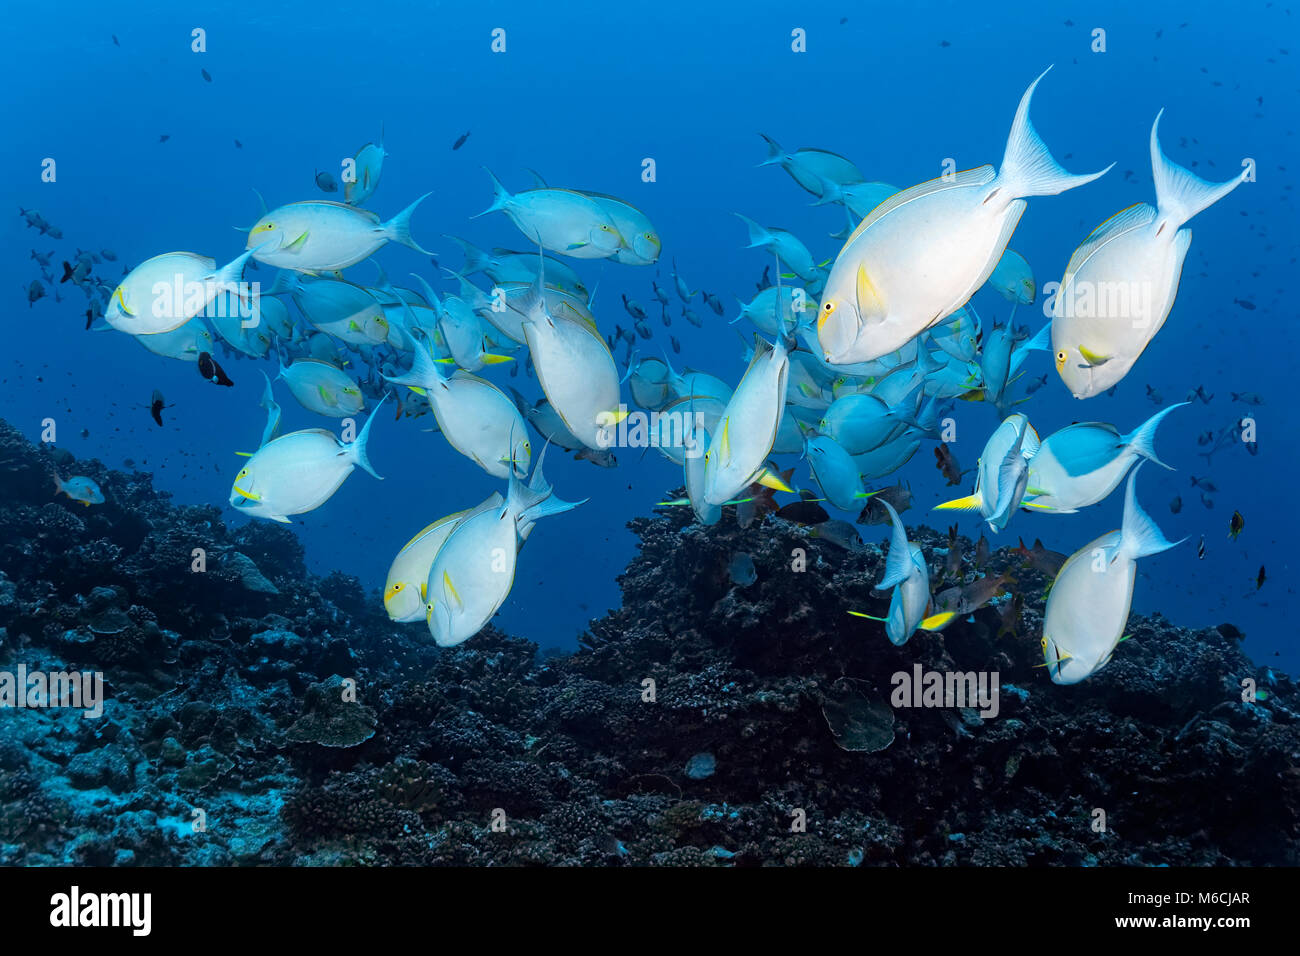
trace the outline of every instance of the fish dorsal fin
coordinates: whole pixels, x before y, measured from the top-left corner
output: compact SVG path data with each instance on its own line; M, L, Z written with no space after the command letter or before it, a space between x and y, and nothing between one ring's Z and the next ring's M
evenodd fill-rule
M1146 203L1138 203L1117 213L1099 225L1075 251L1068 262L1062 285L1068 287L1074 275L1083 267L1089 258L1109 242L1131 231L1150 225L1156 218L1157 210Z
M874 208L850 236L845 245L851 244L866 228L900 207L929 195L952 188L987 185L997 176L993 165L987 165L963 171L946 178L942 176L916 185L887 198Z

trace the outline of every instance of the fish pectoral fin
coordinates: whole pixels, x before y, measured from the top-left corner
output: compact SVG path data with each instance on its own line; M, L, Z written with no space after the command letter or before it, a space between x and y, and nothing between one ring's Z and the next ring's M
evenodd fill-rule
M507 356L499 355L494 353L484 352L481 357L482 362L486 365L504 364L515 360L513 356Z
M234 485L232 490L243 498L250 501L259 502L263 499L261 496L255 493L251 493L244 490L237 485Z
M1032 501L1021 501L1021 508L1035 510L1045 513L1058 510L1050 505L1037 503Z
M336 398L322 385L318 387L318 392L323 402L330 407L335 407L338 403Z
M979 495L972 494L968 496L937 505L931 510L946 510L967 512L979 510L981 499Z
M444 591L453 601L457 610L463 610L464 604L450 577L449 572L444 571L443 576Z
M757 483L766 487L792 494L794 490L783 481L780 476L767 469L764 469L758 473L755 479Z
M860 263L856 275L856 291L859 313L863 316L882 317L887 314L887 309L882 297L867 273L865 264Z
M1044 496L1050 493L1048 491L1040 488L1031 487L1027 487L1024 493L1035 497Z
M118 300L119 306L122 312L130 317L134 317L136 313L128 307L125 301L125 295L121 286L119 286L116 291L116 296Z
M1105 355L1101 355L1081 345L1078 348L1079 353L1090 366L1098 366L1103 365L1110 360L1113 356Z
M589 244L589 243L585 241L570 243L566 248L568 250L573 250L582 248Z
M673 500L656 502L656 506L677 506L688 505L691 503L689 498L681 498Z
M300 251L302 246L306 243L310 235L309 230L302 232L299 236L282 248L285 251Z

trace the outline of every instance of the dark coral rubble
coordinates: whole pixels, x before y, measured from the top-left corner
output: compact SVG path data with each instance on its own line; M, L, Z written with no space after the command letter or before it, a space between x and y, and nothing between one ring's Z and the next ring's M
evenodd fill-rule
M0 422L0 669L102 671L107 701L97 720L70 709L0 709L0 863L171 864L1023 865L1300 864L1300 693L1288 678L1252 664L1231 627L1188 631L1158 616L1132 618L1131 633L1106 669L1077 687L1055 687L1039 664L1038 624L1045 581L1009 551L995 552L986 573L1013 572L1025 607L1013 634L995 607L894 648L877 623L848 616L850 608L883 615L880 546L847 550L771 514L742 531L729 514L712 530L690 524L684 508L633 521L642 548L621 577L623 607L593 622L574 655L540 655L535 645L490 628L454 650L431 648L421 627L393 625L352 577L309 575L293 533L266 522L228 529L218 508L176 506L141 473L125 474L36 447ZM895 708L889 704L892 674L923 670L997 673L999 713L984 720L974 708ZM51 497L53 468L96 479L108 500L93 509ZM947 538L914 526L938 581ZM737 586L729 570L738 551L753 557L757 580ZM975 546L960 538L968 577ZM1243 701L1243 679L1264 693Z

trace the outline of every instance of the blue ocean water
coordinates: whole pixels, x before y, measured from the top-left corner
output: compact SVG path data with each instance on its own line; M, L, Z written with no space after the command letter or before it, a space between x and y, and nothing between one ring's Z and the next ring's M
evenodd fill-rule
M262 432L260 362L218 356L236 385L222 390L202 381L192 365L156 357L121 333L84 331L84 301L70 286L29 306L25 290L38 271L29 249L69 260L77 247L117 253L104 277L167 250L195 250L225 263L240 252L261 191L271 205L322 197L312 179L381 134L390 155L370 207L386 218L432 189L414 220L415 236L448 267L461 262L450 233L484 246L528 247L504 215L472 219L492 201L487 166L513 189L531 185L533 168L550 182L618 195L650 215L665 243L657 269L578 261L603 331L630 324L619 295L648 303L652 277L668 289L673 258L691 287L716 293L728 307L722 319L697 302L704 329L677 318L664 330L652 310L647 356L680 339L676 362L739 380L749 328L729 323L771 259L748 244L736 211L800 235L819 262L836 256L843 212L812 201L780 168L763 167L762 131L789 148L810 145L847 155L872 179L905 186L935 177L948 157L961 169L999 161L1018 98L1035 75L1055 63L1034 99L1034 123L1057 157L1074 172L1117 166L1092 185L1031 202L1012 241L1042 284L1058 280L1072 251L1099 222L1134 202L1154 201L1146 136L1160 107L1166 153L1209 180L1227 180L1251 157L1258 176L1193 221L1194 239L1171 318L1114 396L1075 401L1043 352L1030 356L1025 377L1049 380L1021 409L1044 435L1075 420L1105 420L1127 432L1157 410L1147 385L1171 404L1201 384L1214 399L1175 411L1161 428L1156 447L1176 472L1144 467L1138 494L1167 535L1187 542L1142 564L1133 608L1189 625L1237 624L1254 659L1295 672L1300 658L1287 618L1293 610L1295 430L1288 407L1297 336L1288 294L1298 248L1293 166L1297 23L1285 4L1247 4L1227 13L1217 4L926 4L894 11L854 4L760 4L378 4L340 16L313 4L98 5L73 3L8 11L3 87L10 142L0 161L12 198L2 224L7 315L0 412L34 439L53 417L61 447L118 466L129 459L182 501L225 505L233 475ZM635 547L624 525L681 483L681 471L658 455L623 449L615 471L549 455L547 471L562 498L589 503L538 528L497 624L543 644L570 647L588 619L619 601L614 579ZM358 471L324 507L293 521L314 570L342 569L379 588L394 553L421 526L500 488L419 421L379 418L370 452L383 483ZM994 547L1034 540L1067 554L1119 522L1120 496L1071 516L1018 515ZM906 523L950 524L927 509L963 490L943 487L928 441L898 474L917 494ZM957 402L955 455L969 468L999 419L991 405ZM1205 464L1195 438L1249 413L1257 420L1258 455L1233 445ZM417 270L443 291L455 290L424 256L390 244L375 258L398 284ZM298 406L281 387L286 429L330 425ZM1007 318L1008 304L986 289L973 299L986 323ZM17 212L35 207L65 238L38 237ZM155 388L174 404L158 429L146 407ZM494 370L488 377L540 397L536 381ZM1209 477L1218 488L1208 509L1188 476ZM1261 407L1232 403L1231 392L1257 392ZM1235 542L1227 533L1234 509L1247 521ZM377 275L365 262L347 274L363 284ZM193 29L206 31L207 52L191 51ZM1022 309L1015 321L1039 327L1042 313ZM806 31L807 52L791 50L794 29ZM57 181L41 181L45 159L57 162ZM506 30L506 52L490 49L496 28ZM643 159L655 160L656 181L642 181ZM979 536L977 518L963 516L962 533Z

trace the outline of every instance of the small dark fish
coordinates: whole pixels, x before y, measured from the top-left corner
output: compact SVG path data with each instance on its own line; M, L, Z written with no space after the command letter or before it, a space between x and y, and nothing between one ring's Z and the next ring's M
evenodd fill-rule
M211 75L205 69L201 68L201 75L205 81L211 83L212 79Z
M1171 513L1176 514L1180 513L1182 506L1182 500L1180 496L1175 496L1170 503L1170 509Z
M861 538L854 525L848 522L836 519L827 521L819 524L810 532L811 536L827 541L845 550L852 551L861 550L863 545Z
M1234 299L1234 303L1244 310L1253 311L1257 308L1254 303L1248 300Z
M829 514L816 502L802 500L786 504L777 510L777 515L785 520L804 525L817 525L830 520Z
M338 186L333 176L328 172L321 172L319 171L315 173L315 183L323 192L330 193L338 192Z
M1213 398L1213 394L1206 394L1203 385L1198 385L1194 391L1188 393L1187 400L1189 402L1198 397L1204 404L1209 404Z
M1206 548L1204 535L1202 535L1198 543L1197 553L1198 559L1203 560L1206 554Z
M163 426L162 411L170 406L166 405L161 391L155 389L152 395L150 405L150 414L158 426Z
M1266 580L1265 566L1261 565L1257 574L1256 581L1256 587L1258 591L1262 587Z
M1253 406L1262 406L1264 403L1263 398L1256 393L1250 392L1234 393L1231 393L1232 401L1242 403Z
M724 315L724 309L720 300L715 296L707 292L701 292L708 307L718 316Z
M94 309L89 307L86 311L86 322L85 329L88 330L90 329L94 320Z
M646 313L644 309L640 304L633 300L629 300L624 293L622 299L625 309L634 319L640 320L646 318Z
M432 265L435 270L439 269L439 264L436 256L431 254L430 259Z
M1244 528L1244 518L1239 511L1234 511L1230 520L1229 531L1229 535L1231 539L1235 540Z
M947 544L948 552L945 559L945 577L952 579L958 578L961 572L962 556L960 545L958 539L958 527L954 525L949 527Z
M981 532L981 536L977 544L975 552L975 566L977 570L982 569L987 563L990 557L991 552L989 543L985 535Z
M887 501L900 514L909 509L912 501L912 495L910 488L901 483L878 491L869 499L857 518L857 524L872 525L886 524L890 523L890 517L886 509L872 507L876 501Z
M119 46L120 48L120 43L116 35L111 35L112 40L115 46Z
M469 137L471 131L467 131L460 136L454 143L451 149L454 151L458 150L466 141Z
M233 381L229 378L221 367L207 351L200 353L197 364L200 375L211 383L221 386L233 386Z
M1045 548L1040 539L1036 539L1032 548L1027 548L1021 538L1018 548L1012 549L1012 553L1019 555L1029 566L1049 577L1054 579L1067 559L1066 555Z
M29 308L38 300L46 295L45 289L39 280L33 280L28 287L28 292Z
M1115 395L1118 386L1115 385L1108 389L1106 393L1108 397L1112 397Z
M671 327L671 319L666 307L664 307L661 312L661 321L665 327Z
M643 339L647 340L651 338L652 333L649 327L645 325L639 318L634 324L636 333Z
M675 336L670 336L670 343L673 350L675 354L680 354L681 348L680 344L678 340Z
M117 260L117 256L115 252L107 249L102 249L100 254L104 260L112 262Z
M1201 496L1201 500L1204 507L1211 511L1214 507L1213 499L1206 493L1202 492Z
M692 310L684 308L683 311L683 317L694 326L698 328L703 328L703 322Z
M161 134L158 143L163 143L167 142L170 138L170 134Z
M963 586L959 585L945 590L934 597L934 610L938 612L951 612L963 616L971 614L983 607L1004 590L1015 586L1017 582L1009 575L1005 573L998 575L988 575Z
M1151 385L1146 385L1146 391L1147 397L1151 399L1152 402L1158 405L1163 404L1163 398L1160 393L1155 390Z
M1026 387L1026 394L1031 395L1035 393L1047 383L1048 376L1045 372L1039 379L1031 380Z
M235 138L234 143L235 147L241 149L243 148L241 141Z
M961 470L947 443L941 442L934 449L936 460L936 467L946 479L947 486L952 486L960 484L961 478Z
M842 25L846 24L848 22L848 18L846 17L841 17L838 24Z
M1212 493L1217 493L1218 489L1216 484L1208 478L1200 478L1193 475L1189 476L1192 487L1200 487L1205 491Z
M1198 434L1197 441L1198 446L1204 446L1210 444L1214 439L1214 433L1211 429Z

